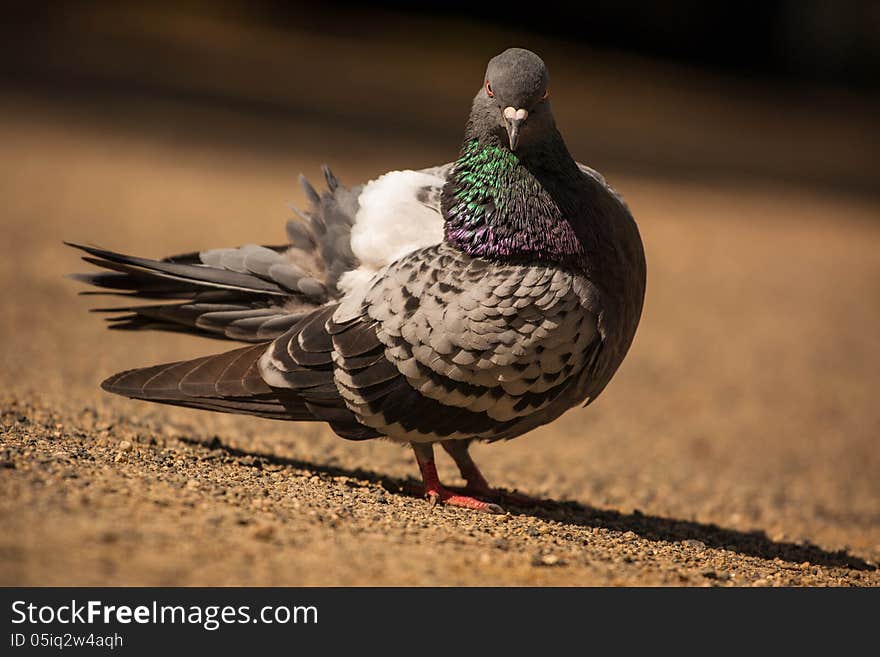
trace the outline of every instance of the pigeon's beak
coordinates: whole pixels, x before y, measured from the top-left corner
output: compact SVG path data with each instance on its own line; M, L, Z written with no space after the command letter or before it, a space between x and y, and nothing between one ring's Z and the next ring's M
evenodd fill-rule
M521 108L516 108L509 106L504 109L503 114L509 139L509 143L511 151L515 151L519 142L519 137L520 129L522 125L528 117L528 111Z

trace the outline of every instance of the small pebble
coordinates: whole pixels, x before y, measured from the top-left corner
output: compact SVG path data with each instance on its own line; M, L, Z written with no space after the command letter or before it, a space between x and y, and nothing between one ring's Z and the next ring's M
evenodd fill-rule
M560 557L554 554L546 554L544 555L536 555L532 560L532 565L537 566L556 566L564 564Z
M509 540L502 538L497 538L492 541L492 546L498 549L503 550L508 550L510 546Z
M252 532L252 536L256 539L266 541L270 540L275 534L275 530L274 526L270 525L260 525L255 528Z

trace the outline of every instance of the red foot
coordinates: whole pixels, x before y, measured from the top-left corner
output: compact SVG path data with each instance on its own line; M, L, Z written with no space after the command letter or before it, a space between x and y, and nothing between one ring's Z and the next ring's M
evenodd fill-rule
M432 507L439 501L445 504L490 513L504 513L503 509L496 504L489 503L470 496L459 494L451 490L444 487L438 483L430 487L426 486L425 495Z
M469 496L491 500L504 504L508 504L523 507L530 507L539 506L543 503L541 499L519 493L491 487L468 484L467 486L461 487L450 487L450 490L460 495Z
M425 496L430 501L432 508L438 501L445 504L490 513L503 513L503 509L497 505L483 501L467 495L458 494L443 486L439 480L430 445L426 446L414 446L417 458L423 479Z
M448 440L441 443L443 447L454 460L467 484L463 487L450 489L458 494L491 500L501 503L524 507L541 506L542 500L518 493L491 487L471 457L468 452L469 441Z

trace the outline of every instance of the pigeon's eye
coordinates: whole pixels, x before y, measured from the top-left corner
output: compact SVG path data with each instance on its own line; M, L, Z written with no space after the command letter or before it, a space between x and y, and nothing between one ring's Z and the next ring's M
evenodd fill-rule
M547 88L544 93L540 100L543 101L547 100L549 97L550 93L549 88Z
M489 80L486 80L485 85L486 92L488 97L494 97L494 93L493 91Z

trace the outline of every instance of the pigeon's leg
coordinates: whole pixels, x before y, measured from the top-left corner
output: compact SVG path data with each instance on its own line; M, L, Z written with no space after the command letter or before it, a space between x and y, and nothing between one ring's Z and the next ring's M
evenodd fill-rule
M465 495L458 494L446 488L440 483L435 464L433 452L433 445L429 443L411 443L423 478L425 495L433 507L438 501L453 506L457 506L492 513L502 513L503 511L499 506Z
M508 503L520 506L534 506L540 504L540 500L529 496L491 487L468 452L471 440L445 440L440 443L457 465L463 478L467 483L466 487L450 489L463 494L484 498L504 503Z

